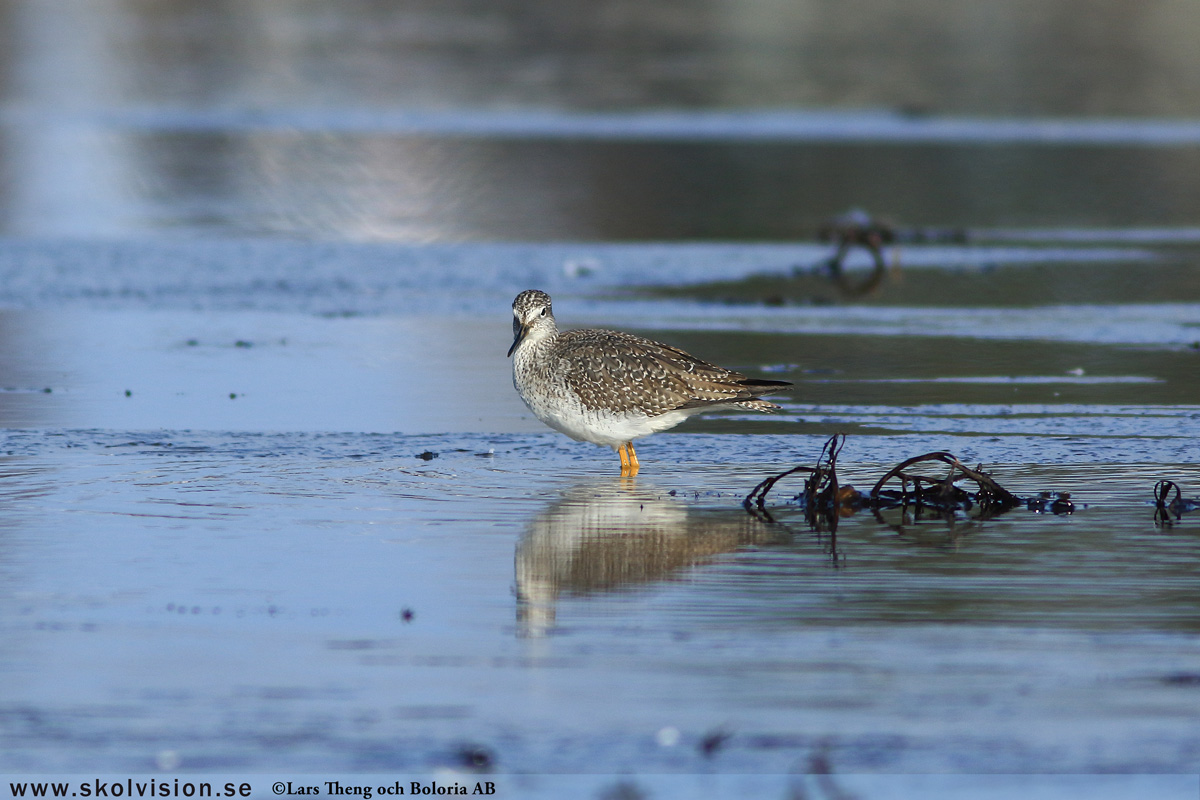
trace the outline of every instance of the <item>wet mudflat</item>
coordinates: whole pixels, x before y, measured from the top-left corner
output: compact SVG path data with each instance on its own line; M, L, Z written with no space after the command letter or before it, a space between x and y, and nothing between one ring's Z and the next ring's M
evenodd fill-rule
M1 2L0 164L0 768L9 774L334 775L381 785L396 777L494 776L504 797L731 797L1196 796L1200 714L1200 511L1155 522L1154 484L1167 478L1200 499L1200 199L1194 183L1200 138L1180 82L1196 71L1192 12L1152 13L1079 29L1069 2L1013 10L1011 38L980 37L996 20L927 3L941 39L959 43L954 66L904 56L927 28L891 14L793 18L779 7L602 4L604 13L569 15L347 4L336 9L166 4L157 15L116 3ZM639 477L620 480L615 454L547 432L519 403L507 372L511 298L530 286L550 291L563 326L613 326L672 343L731 368L797 383L779 415L717 413L643 442ZM772 493L773 525L745 513L740 500L764 477L815 459L831 433L847 432L839 478L863 490L904 458L945 449L1022 495L1070 491L1075 513L857 514L840 519L835 536L808 528L786 482ZM883 273L863 247L850 250L839 282L819 226L855 207L913 236L882 248ZM1084 92L1063 65L1084 60L1106 77ZM998 49L1020 68L994 71Z
M1192 522L1160 529L1140 488L1163 470L1154 464L997 468L1007 486L1031 492L1070 481L1081 509L1070 517L1018 511L992 521L852 517L839 526L834 563L828 537L757 523L738 506L746 476L766 471L763 453L820 447L814 436L679 435L645 451L653 477L623 482L608 467L545 435L218 434L37 431L6 434L8 684L23 700L7 708L8 758L38 770L153 770L157 759L178 757L191 770L425 771L455 765L459 747L485 747L501 772L736 771L786 774L821 750L844 772L1173 771L1197 745L1190 704L1195 682L1194 563L1200 546ZM891 441L861 436L849 446L888 453ZM729 737L708 757L698 744L716 730ZM853 464L842 480L878 476L871 465Z
M791 332L806 310L745 307L566 299L559 314L660 324L645 331L732 364L794 379L800 388L776 417L725 414L646 441L638 479L619 479L613 453L539 430L507 385L505 321L449 317L111 310L5 313L14 386L3 393L6 572L6 761L19 772L320 770L331 774L444 774L476 767L520 775L525 796L562 792L552 775L575 775L570 790L612 790L620 773L729 773L760 782L724 788L780 796L817 762L847 774L844 787L880 792L869 773L1180 772L1195 752L1197 518L1155 525L1152 485L1171 476L1195 497L1198 407L1188 404L1191 347ZM896 461L939 448L986 467L1013 492L1071 491L1077 513L1059 516L1018 509L993 520L865 513L841 521L835 541L808 529L786 500L799 486L776 490L778 527L745 514L739 501L761 477L815 458L829 430L850 431L841 479L865 489ZM640 789L684 796L692 787L649 777ZM1118 796L1130 786L1103 782L1063 788ZM963 786L925 787L952 797Z

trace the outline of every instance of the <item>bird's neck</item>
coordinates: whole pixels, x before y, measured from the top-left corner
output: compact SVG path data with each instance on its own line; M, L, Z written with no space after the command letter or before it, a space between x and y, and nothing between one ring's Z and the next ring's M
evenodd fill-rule
M531 328L522 341L519 350L532 351L547 346L558 334L557 327L555 321L551 318L542 320Z

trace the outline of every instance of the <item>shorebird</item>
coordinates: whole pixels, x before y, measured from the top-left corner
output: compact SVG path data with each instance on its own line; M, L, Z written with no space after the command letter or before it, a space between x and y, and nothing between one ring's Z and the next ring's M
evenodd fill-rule
M678 348L622 332L597 329L558 331L549 294L535 289L520 293L513 302L514 340L507 354L513 358L513 380L516 390L533 414L546 425L576 440L612 447L619 454L622 475L636 475L640 467L633 445L635 439L675 427L689 417L714 408L733 406L769 413L782 407L756 398L787 389L791 382L755 379L701 360Z

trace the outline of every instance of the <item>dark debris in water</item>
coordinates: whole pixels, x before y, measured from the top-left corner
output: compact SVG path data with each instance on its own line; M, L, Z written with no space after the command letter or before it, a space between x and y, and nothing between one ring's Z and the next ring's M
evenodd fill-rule
M50 394L54 391L52 387L45 387L35 388L7 386L5 387L0 387L0 393L10 394Z
M1178 672L1168 674L1161 677L1160 681L1164 684L1171 686L1190 687L1200 687L1200 673L1190 672Z
M936 451L907 459L886 472L866 494L839 482L835 462L846 440L845 434L836 434L826 442L815 466L800 465L764 479L743 499L743 507L750 513L768 522L776 522L766 507L767 496L779 481L794 474L807 474L803 490L792 499L804 510L806 522L815 530L835 532L838 519L862 511L869 511L886 524L880 511L899 508L915 514L935 513L952 520L958 514L968 514L977 520L987 519L1020 507L1036 513L1070 514L1077 510L1068 493L1045 492L1029 497L1021 497L1009 492L979 466L971 469L950 452ZM945 465L944 474L929 475L915 468L931 464Z
M439 457L439 453L427 450L415 455L416 458L426 461L430 461L434 459Z
M834 254L818 266L818 270L826 272L844 296L857 297L870 293L881 284L889 269L883 251L885 246L903 243L947 243L962 244L967 241L967 232L961 229L901 228L885 220L873 217L861 210L855 209L822 223L816 237L823 242L831 242L837 246ZM873 269L864 279L856 282L849 278L844 268L847 256L855 248L864 248L872 257Z
M1038 496L1027 499L1025 502L1027 509L1036 513L1070 514L1075 512L1075 505L1070 499L1070 493L1041 492Z
M896 241L895 228L889 224L879 221L860 211L853 211L823 223L818 232L818 240L836 243L836 252L818 267L826 271L831 279L846 296L855 296L868 294L879 286L887 272L887 266L882 247ZM854 247L865 248L872 257L873 268L866 278L856 283L850 281L843 267L847 256Z
M597 795L597 800L646 800L651 796L639 787L637 783L629 779L624 779L603 788Z
M496 757L489 748L478 744L467 743L459 746L455 751L453 760L457 766L475 772L490 772L496 764Z
M1154 487L1155 509L1155 523L1160 526L1169 527L1175 522L1181 520L1183 514L1196 510L1200 507L1200 501L1183 498L1180 487L1173 481L1164 479L1159 481Z
M712 758L726 743L732 737L732 733L722 728L718 728L709 732L702 738L697 747L701 755L706 758Z

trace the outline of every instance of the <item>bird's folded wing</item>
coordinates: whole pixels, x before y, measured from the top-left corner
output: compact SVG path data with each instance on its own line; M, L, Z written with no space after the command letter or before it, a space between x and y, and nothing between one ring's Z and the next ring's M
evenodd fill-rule
M577 394L586 407L619 413L638 412L654 415L677 409L693 408L755 397L759 392L741 384L747 376L705 362L677 348L624 333L600 330L581 330L562 333L557 342L558 369L572 391Z

